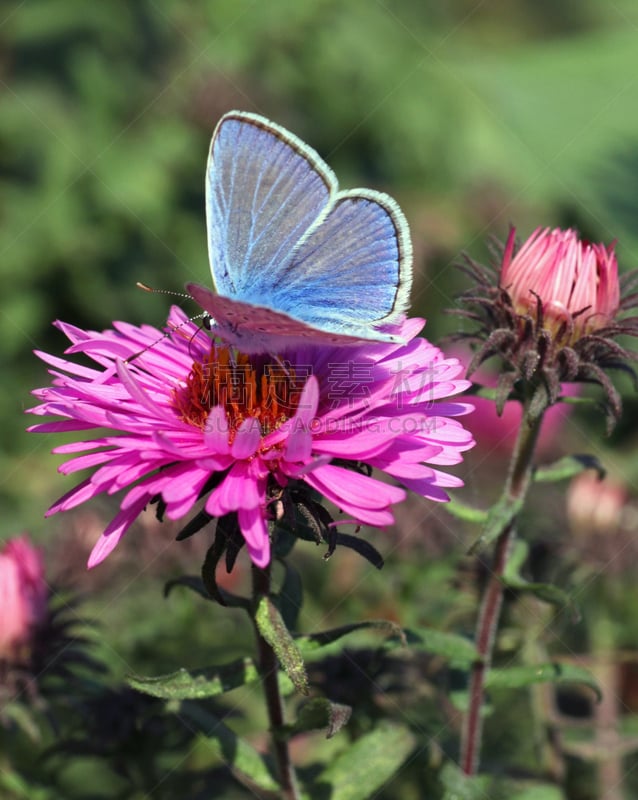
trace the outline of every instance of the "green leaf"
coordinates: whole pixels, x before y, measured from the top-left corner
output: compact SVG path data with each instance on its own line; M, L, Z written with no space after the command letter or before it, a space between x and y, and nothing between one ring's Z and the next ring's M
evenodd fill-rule
M485 680L485 687L491 689L508 689L528 687L540 683L578 683L589 687L595 694L598 701L602 698L601 691L592 673L583 667L556 662L537 665L526 665L501 668L492 668L487 672Z
M419 629L406 631L408 644L414 648L431 654L440 656L449 661L451 665L461 668L468 668L479 658L474 643L461 635L430 629L421 628Z
M250 609L250 600L235 594L229 592L218 586L216 588L216 597L212 596L206 587L201 577L194 575L185 575L167 582L164 587L164 596L167 597L176 586L180 586L185 587L193 591L207 601L211 601L219 603L221 598L221 604L227 607L240 607L246 609Z
M373 796L397 771L415 747L415 740L411 732L405 727L388 723L381 723L376 729L357 740L345 751L335 758L316 780L317 785L327 785L331 787L330 800L365 800Z
M287 562L282 560L285 571L284 580L280 589L276 596L281 614L285 624L289 630L296 628L299 613L303 602L303 586L299 572Z
M296 638L296 642L302 654L310 655L356 632L366 630L380 630L386 633L388 637L395 639L397 644L406 645L407 640L403 629L395 623L387 620L367 620L362 622L350 624L314 634L306 634Z
M511 800L565 800L565 796L559 788L553 785L544 783L537 783L528 785L516 786L513 783L507 796Z
M448 761L440 772L440 779L445 789L443 800L532 800L565 800L565 797L559 788L550 784L484 775L467 776L454 764Z
M488 511L481 509L477 509L471 506L465 504L457 500L453 496L444 506L446 511L455 517L462 520L478 524L485 524L488 518Z
M331 738L349 721L352 711L350 706L334 703L326 698L316 697L303 704L299 710L295 724L283 727L282 733L286 738L305 731L327 729L326 738Z
M556 482L569 479L591 468L596 471L600 480L605 477L606 471L596 456L587 454L574 454L560 459L552 464L539 467L533 472L533 480L537 482Z
M503 582L507 587L521 591L530 592L545 602L561 607L565 607L571 611L573 618L577 621L580 615L570 595L562 589L551 584L536 582L529 582L521 576L520 571L527 559L529 546L526 542L519 540L515 543L503 574Z
M25 781L22 776L15 772L9 771L8 766L3 765L3 769L0 772L0 789L12 794L6 796L3 792L3 797L9 797L13 800L49 800L54 796L49 791L43 788L37 787Z
M2 713L4 717L13 721L28 737L32 742L37 743L41 741L41 731L37 719L30 708L19 702L11 702L2 708Z
M458 766L451 762L447 762L442 769L439 776L442 785L445 790L442 800L486 800L493 795L488 792L488 788L490 780L489 776L480 775L470 776L465 775Z
M260 634L273 649L280 664L298 691L304 694L308 694L308 681L304 661L301 653L284 622L283 618L274 604L266 595L259 599L255 615L255 621Z
M485 526L481 535L471 546L469 550L470 555L477 552L477 551L490 544L497 538L498 538L508 525L512 524L515 518L523 506L524 498L520 497L516 498L507 496L503 496L492 506L487 515L487 519Z
M183 668L173 673L162 676L152 677L129 675L126 679L129 685L136 690L155 697L170 700L202 699L219 695L243 685L258 681L260 677L256 665L248 658L243 658L218 667L207 668L191 672Z
M252 789L256 787L263 791L276 793L282 791L274 776L274 769L270 759L262 756L259 752L225 725L221 720L196 704L187 702L180 707L180 715L187 717L206 738L210 749L215 757L227 764L234 776L242 783Z

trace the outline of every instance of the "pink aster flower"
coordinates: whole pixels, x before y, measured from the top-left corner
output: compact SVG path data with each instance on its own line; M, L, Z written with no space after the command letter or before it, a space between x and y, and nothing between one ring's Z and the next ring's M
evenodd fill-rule
M44 565L40 551L31 544L27 536L22 535L8 541L0 551L0 658L10 658L28 647L35 630L47 617L47 606L48 590L44 575Z
M393 522L392 506L405 498L405 487L435 501L447 500L446 489L463 483L440 468L461 462L461 453L473 445L472 437L454 417L467 413L472 406L446 399L468 387L460 363L418 336L423 320L404 321L397 330L407 345L369 343L347 348L303 347L276 358L246 356L213 340L174 307L169 318L170 334L165 337L156 329L115 322L113 330L90 333L60 322L56 324L73 343L66 353L92 358L94 367L39 352L38 356L51 366L53 385L34 392L41 402L31 413L62 418L32 426L31 431L50 432L84 431L84 440L58 447L54 452L74 455L60 469L66 474L91 468L92 474L53 505L47 514L69 510L102 493L123 493L119 511L91 552L89 567L106 558L148 502L158 502L169 519L182 519L202 498L207 519L233 515L255 565L264 566L270 561L269 521L283 510L294 486L313 490L329 500L354 522L383 528ZM406 487L372 478L366 467L375 468Z
M538 303L541 303L546 327L556 331L565 329L571 341L608 325L619 309L620 299L618 268L613 243L609 246L581 241L576 230L537 228L514 255L514 229L510 234L503 257L500 282L509 294L516 309L520 314L534 313Z

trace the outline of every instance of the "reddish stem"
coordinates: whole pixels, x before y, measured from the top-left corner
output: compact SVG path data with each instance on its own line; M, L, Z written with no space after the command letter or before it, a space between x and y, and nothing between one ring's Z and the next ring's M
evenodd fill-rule
M485 589L477 621L475 640L478 656L472 668L469 685L469 700L468 711L463 722L461 741L461 768L466 775L471 776L477 772L483 731L482 709L484 694L485 675L491 664L493 648L502 605L504 589L503 577L515 535L516 518L509 518L496 540L490 576ZM502 498L509 505L522 502L529 488L533 464L532 459L544 411L540 409L536 416L530 419L527 404L524 411Z

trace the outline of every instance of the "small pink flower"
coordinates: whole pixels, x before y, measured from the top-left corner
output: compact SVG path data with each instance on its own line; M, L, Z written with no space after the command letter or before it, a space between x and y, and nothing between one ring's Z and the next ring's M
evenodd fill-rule
M0 551L0 659L4 657L9 658L29 645L35 629L43 622L47 614L48 590L44 575L44 565L40 551L31 544L27 536L21 536L8 541Z
M37 424L31 430L45 432L86 431L86 440L57 447L55 452L77 454L60 468L65 474L92 468L92 474L52 506L48 514L70 509L101 493L124 493L118 513L93 549L88 566L95 566L109 554L146 505L156 501L169 519L182 519L202 498L208 519L234 515L254 563L262 567L270 561L269 520L282 512L281 499L293 486L305 485L329 500L356 523L385 527L393 522L392 506L406 496L402 487L373 478L362 466L376 468L427 499L446 501L446 489L463 483L440 468L461 462L461 453L473 445L472 436L454 417L467 413L472 406L446 399L468 387L461 364L418 336L423 320L404 321L396 330L407 344L367 343L353 347L305 347L281 354L280 358L248 357L213 340L175 307L169 318L170 335L164 338L157 329L118 323L101 334L57 323L73 344L67 352L90 358L99 365L95 368L41 353L37 354L52 366L53 386L35 391L42 403L30 413L62 417L62 421Z
M613 242L608 248L604 245L582 242L575 230L537 228L514 255L514 229L510 234L505 248L501 271L500 283L510 296L517 313L535 315L538 302L542 305L545 326L554 332L564 329L567 333L567 338L573 342L585 334L607 326L617 313L620 302L618 268Z

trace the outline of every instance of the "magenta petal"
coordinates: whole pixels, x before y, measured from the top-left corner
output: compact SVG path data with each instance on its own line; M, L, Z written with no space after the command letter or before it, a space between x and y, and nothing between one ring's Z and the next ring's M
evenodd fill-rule
M243 535L245 539L250 556L253 562L259 567L263 568L270 562L270 541L266 522L264 518L263 511L259 508L242 509L238 510L238 521Z
M317 413L320 395L318 379L312 374L306 382L302 391L294 417L295 420L299 420L306 427L310 425Z
M234 458L239 459L247 459L254 455L261 442L261 429L258 420L252 417L244 420L238 428L235 438L231 447L231 453Z
M87 563L88 568L91 568L102 562L113 550L117 545L123 536L145 506L150 498L147 497L140 500L132 507L124 511L120 511L107 527L102 535L92 550Z
M253 475L249 464L238 462L231 469L220 485L211 493L206 503L206 511L216 518L240 509L255 508L265 502L265 478L261 481Z
M215 406L210 411L204 429L204 443L213 453L226 454L230 453L229 436L230 430L226 413L221 406Z
M383 483L375 479L342 467L331 465L327 465L318 468L306 476L306 481L317 488L316 484L320 483L322 487L321 491L327 495L336 504L353 508L366 508L373 509L384 508L405 498L405 491L398 487Z
M47 517L55 513L73 508L98 494L99 490L92 484L90 479L86 479L56 501L48 510L45 515Z

